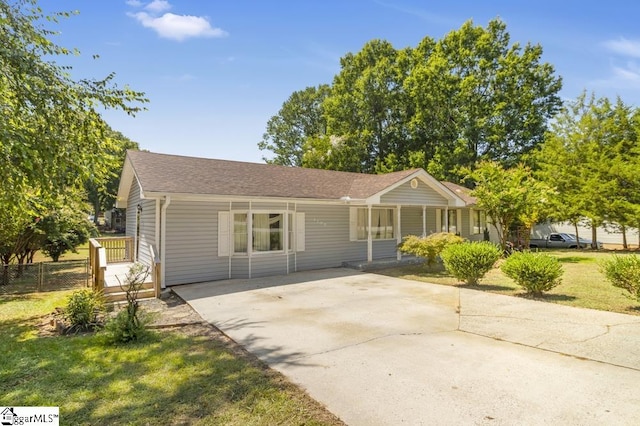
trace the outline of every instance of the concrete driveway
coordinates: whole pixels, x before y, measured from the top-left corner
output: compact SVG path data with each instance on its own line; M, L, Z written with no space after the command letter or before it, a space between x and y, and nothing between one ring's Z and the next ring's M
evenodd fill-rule
M251 280L232 280L175 287L174 291L191 305L202 317L303 388L313 397L350 425L486 424L491 425L537 424L614 425L638 424L640 417L640 317L574 308L440 285L433 285L342 269L331 269Z

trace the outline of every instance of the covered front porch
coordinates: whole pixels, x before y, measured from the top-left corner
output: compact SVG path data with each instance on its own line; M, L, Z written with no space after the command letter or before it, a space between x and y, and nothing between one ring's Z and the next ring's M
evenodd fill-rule
M95 238L90 240L89 247L91 282L94 290L103 292L107 302L116 302L126 299L127 274L135 264L135 253L134 238L126 237L115 237ZM145 266L148 270L143 274L144 280L138 293L138 299L151 298L159 298L161 289L161 285L159 277L160 263L154 261L151 266Z

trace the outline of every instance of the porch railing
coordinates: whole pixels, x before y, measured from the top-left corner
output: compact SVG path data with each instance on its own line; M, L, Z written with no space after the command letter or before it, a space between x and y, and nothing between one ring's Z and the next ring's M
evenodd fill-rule
M89 265L92 284L93 282L93 289L97 291L102 291L104 288L104 282L107 265L107 256L105 248L101 246L100 242L96 239L89 239Z
M133 237L109 237L107 238L98 238L94 239L106 250L107 263L128 263L134 261L134 241Z
M133 255L133 237L115 237L113 238L98 238L90 239L89 244L89 266L94 290L100 291L104 291L105 285L105 274L108 264L119 263L129 263L134 262ZM159 298L161 294L161 263L152 244L150 247L152 263L150 272L154 290L154 297Z

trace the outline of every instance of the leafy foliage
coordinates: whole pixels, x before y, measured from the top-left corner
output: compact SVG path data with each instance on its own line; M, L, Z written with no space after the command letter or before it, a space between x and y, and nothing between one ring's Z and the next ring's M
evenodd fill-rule
M442 258L444 266L448 273L470 285L476 285L485 274L492 269L497 260L501 257L502 251L493 243L486 241L480 242L467 242L460 244L449 245L441 252L440 257Z
M575 227L578 236L578 224L585 220L592 228L592 248L597 248L596 227L604 225L622 232L626 243L624 232L628 227L637 227L640 208L640 178L637 172L640 161L638 143L640 132L640 112L632 110L619 99L614 103L605 98L598 98L583 93L575 101L567 103L552 125L544 143L532 156L536 169L536 176L556 188L556 196L548 198L549 204L553 209L554 220L571 222Z
M505 169L499 164L495 162L482 162L466 177L474 182L475 187L470 194L476 197L478 207L484 210L494 225L501 240L502 249L506 248L510 228L516 223L522 223L528 228L525 234L528 238L531 228L534 224L545 216L546 206L546 199L552 192L548 186L534 178L530 169L520 164L510 169ZM528 246L528 241L524 241L525 246Z
M278 114L270 119L267 124L267 128L262 140L257 146L262 150L271 150L275 155L274 159L264 159L269 163L290 166L301 166L303 161L304 146L308 138L318 137L326 133L326 120L323 115L322 105L330 91L329 85L321 85L317 87L308 87L301 91L294 92L283 104Z
M501 268L502 272L507 276L512 279L528 293L535 296L541 296L543 292L548 291L560 284L563 271L561 264L556 258L543 253L531 252L516 252L506 259Z
M273 151L275 157L270 161L281 164L361 172L386 172L418 167L424 168L438 179L459 180L465 167L472 169L479 160L494 160L507 167L517 164L523 156L542 142L548 119L556 113L561 104L558 94L562 84L551 65L541 62L542 48L538 45L511 43L504 22L494 18L486 27L476 26L470 20L438 41L426 36L415 48L396 49L386 40L371 40L357 53L348 53L341 58L341 68L330 87L308 88L291 96L277 115L269 120L264 140L259 145L260 149Z
M42 251L47 255L51 257L54 262L58 261L60 256L69 251L76 251L77 247L87 242L89 238L96 235L97 231L91 222L89 222L82 211L72 210L67 208L63 208L49 214L38 223L38 229L42 230L43 236Z
M120 284L121 288L126 292L126 306L116 314L116 316L108 321L105 327L106 335L106 342L113 344L117 344L135 342L143 339L148 336L149 332L147 326L152 320L150 315L141 311L138 299L138 294L149 273L149 268L138 263L131 266L125 277L125 282Z
M68 298L64 311L65 319L70 322L72 331L85 331L97 329L101 325L98 319L100 314L104 311L104 299L102 294L89 289L84 289L73 292Z
M0 158L0 173L3 189L0 193L0 250L3 260L24 254L23 237L29 233L35 220L61 205L67 205L82 200L85 181L92 179L99 181L110 174L110 157L104 154L108 151L109 139L104 137L107 128L98 108L118 109L132 115L142 110L142 104L147 102L144 94L116 84L114 73L100 79L72 80L69 66L60 65L58 61L67 55L80 53L55 44L52 39L57 33L45 27L56 23L58 19L69 17L70 13L60 13L46 17L37 6L36 0L0 1L0 47Z
M465 240L461 237L450 233L443 232L431 234L425 237L419 237L414 235L410 235L404 238L402 242L398 247L401 252L425 258L429 267L433 265L440 254L447 246L461 243Z
M630 296L640 301L640 256L636 255L615 255L610 258L604 260L601 264L601 270L607 279L613 286L621 288L629 292Z

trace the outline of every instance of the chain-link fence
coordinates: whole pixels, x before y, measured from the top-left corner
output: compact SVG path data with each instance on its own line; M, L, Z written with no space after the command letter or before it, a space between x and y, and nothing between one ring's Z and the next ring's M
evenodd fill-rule
M0 273L0 294L14 294L71 289L85 287L89 285L89 262L87 258L80 260L76 260L53 262L43 262L19 265L19 264L2 265Z

